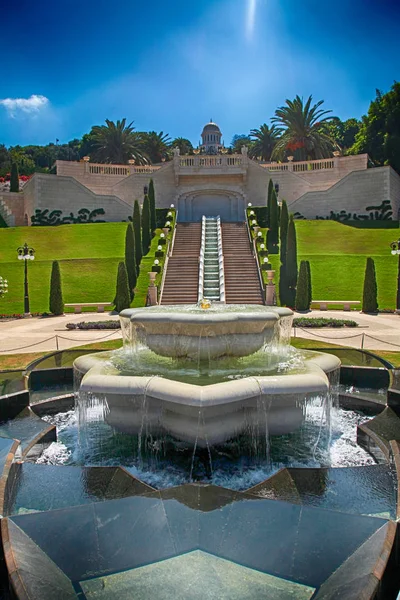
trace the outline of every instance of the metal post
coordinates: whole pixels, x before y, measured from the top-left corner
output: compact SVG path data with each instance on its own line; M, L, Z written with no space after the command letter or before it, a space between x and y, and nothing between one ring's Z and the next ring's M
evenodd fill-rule
M27 265L28 259L25 259L24 262L24 313L26 314L30 314L29 300L28 283L28 274Z
M55 336L56 342L56 348L58 352L59 348L58 335Z
M364 349L364 339L365 335L366 334L362 333L361 345L361 349Z

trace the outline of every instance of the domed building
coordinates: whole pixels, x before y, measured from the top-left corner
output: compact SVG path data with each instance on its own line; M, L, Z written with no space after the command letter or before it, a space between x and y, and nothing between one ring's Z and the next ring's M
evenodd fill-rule
M221 142L222 134L220 130L219 126L210 119L210 122L205 125L201 135L202 139L202 143L200 146L200 152L203 154L218 154L221 150L223 148L223 144Z

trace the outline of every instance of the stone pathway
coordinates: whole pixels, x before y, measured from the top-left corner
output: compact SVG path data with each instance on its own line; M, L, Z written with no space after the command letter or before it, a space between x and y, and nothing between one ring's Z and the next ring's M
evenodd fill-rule
M85 321L118 320L118 315L107 313L84 313L80 315L70 314L58 317L18 319L0 323L0 354L12 354L44 351L49 352L58 349L66 349L77 346L88 344L92 342L118 339L122 336L120 330L102 330L98 331L66 330L66 323ZM347 347L361 348L364 337L364 349L400 351L400 316L392 314L367 315L353 311L312 311L308 313L294 313L299 317L322 317L354 320L359 324L359 328L342 328L338 329L324 328L307 329L303 328L293 329L292 335L299 337L339 344Z

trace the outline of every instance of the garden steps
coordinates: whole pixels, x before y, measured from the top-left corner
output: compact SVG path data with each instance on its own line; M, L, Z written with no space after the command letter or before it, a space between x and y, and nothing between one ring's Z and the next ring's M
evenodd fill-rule
M201 223L178 223L176 226L176 232L172 256L169 258L161 302L162 305L183 304L190 304L197 303L198 295L198 279L199 259L201 239Z
M263 297L258 276L256 261L252 253L248 237L247 229L245 223L221 223L224 261L226 303L243 304L263 304Z

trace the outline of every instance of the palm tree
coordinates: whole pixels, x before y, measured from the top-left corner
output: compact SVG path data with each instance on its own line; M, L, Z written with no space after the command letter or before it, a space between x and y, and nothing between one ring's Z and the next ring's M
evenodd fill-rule
M164 134L163 132L157 133L153 131L142 133L142 151L152 163L160 163L163 159L167 161L170 157L171 151L171 140L168 134Z
M191 142L187 139L182 137L176 137L172 142L170 147L174 148L178 147L180 151L180 154L185 155L194 153L193 152L193 146Z
M90 135L93 144L94 152L93 158L99 162L115 164L126 164L129 159L133 159L139 164L145 164L146 160L141 151L141 140L140 135L136 132L132 126L132 122L127 126L125 118L114 123L106 118L106 125L96 126L92 127Z
M260 129L253 129L250 131L250 135L253 140L249 150L249 156L252 158L257 158L268 162L270 159L278 138L279 132L274 126L270 127L265 123L260 126Z
M251 138L247 135L243 134L235 134L232 139L231 144L232 152L235 153L240 153L243 146L247 146L249 150L251 148L252 142Z
M311 94L304 105L303 99L297 95L293 101L286 100L286 106L279 107L271 121L278 126L278 131L282 134L279 139L273 151L273 158L281 160L290 154L297 160L314 160L332 156L332 151L339 147L329 133L327 125L334 117L328 115L332 110L323 110L319 108L323 103L323 99L311 106L312 98Z

